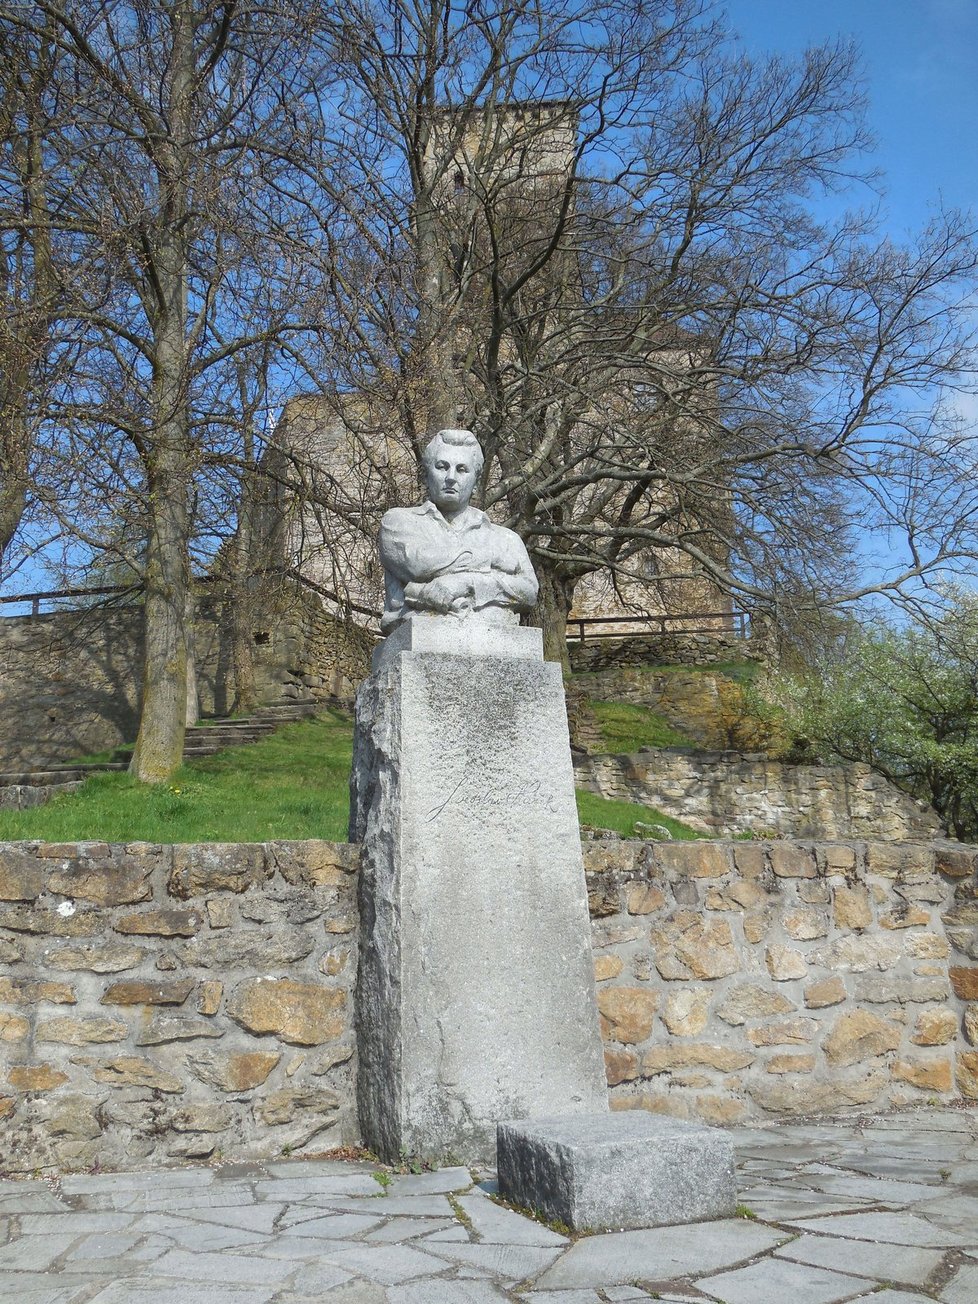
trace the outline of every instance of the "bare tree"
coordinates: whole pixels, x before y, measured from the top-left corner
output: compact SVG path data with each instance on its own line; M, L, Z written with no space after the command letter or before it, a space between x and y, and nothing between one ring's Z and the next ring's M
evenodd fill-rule
M241 355L265 342L293 340L310 329L302 289L301 247L324 218L317 204L321 64L311 41L314 28L297 7L215 0L87 1L70 5L44 1L4 7L4 23L34 37L46 31L74 87L73 121L63 128L60 147L74 162L70 183L57 196L61 235L78 229L102 239L100 281L72 311L86 342L62 425L93 446L98 464L120 466L129 447L138 455L137 499L146 534L142 558L146 638L141 720L131 770L143 780L161 781L181 762L187 688L191 542L202 474L239 442L218 376Z
M540 611L549 656L564 656L565 619L580 577L608 567L621 584L707 585L759 610L782 611L854 600L871 592L911 596L928 576L964 564L977 548L973 435L954 426L952 390L968 372L974 339L968 304L978 266L974 227L954 214L938 217L915 244L901 249L880 236L873 213L819 217L812 201L854 179L865 140L856 54L837 44L811 50L798 63L748 60L694 0L593 4L542 0L491 10L477 0L355 0L326 24L336 75L330 94L331 137L342 164L325 276L337 325L330 377L339 400L353 392L372 415L364 430L388 423L415 455L436 424L471 424L486 447L484 504L524 536L541 579ZM865 559L855 565L857 535L869 528L898 542L893 563L867 579Z

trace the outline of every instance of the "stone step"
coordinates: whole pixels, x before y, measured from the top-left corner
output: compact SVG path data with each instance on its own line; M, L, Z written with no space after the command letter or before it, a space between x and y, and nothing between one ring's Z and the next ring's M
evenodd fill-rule
M254 714L233 719L217 717L207 723L187 727L185 736L184 759L203 758L231 747L247 745L270 735L283 725L315 715L318 703L311 699L258 708ZM110 761L87 764L49 765L39 770L0 772L0 787L43 788L65 783L82 781L93 773L104 771L123 771L127 768L133 752L132 746L113 749Z
M109 771L121 771L127 767L123 762L105 762L86 765L48 767L43 770L24 772L0 772L0 787L17 786L48 786L82 780L91 773Z

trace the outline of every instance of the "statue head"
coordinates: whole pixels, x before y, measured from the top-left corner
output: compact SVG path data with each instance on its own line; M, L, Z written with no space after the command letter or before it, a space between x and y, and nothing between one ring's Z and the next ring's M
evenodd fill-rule
M425 447L422 460L429 498L447 518L453 516L466 508L482 469L484 459L481 447L472 432L466 430L446 429L438 432Z

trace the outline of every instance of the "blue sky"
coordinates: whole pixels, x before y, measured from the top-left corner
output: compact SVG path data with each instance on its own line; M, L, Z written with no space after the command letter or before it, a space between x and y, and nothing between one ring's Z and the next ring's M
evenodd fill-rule
M869 101L869 123L878 141L876 160L885 173L886 191L882 207L887 228L895 238L922 225L938 200L950 207L972 208L978 205L978 0L727 0L725 10L750 51L797 54L809 45L840 36L855 38L863 52Z

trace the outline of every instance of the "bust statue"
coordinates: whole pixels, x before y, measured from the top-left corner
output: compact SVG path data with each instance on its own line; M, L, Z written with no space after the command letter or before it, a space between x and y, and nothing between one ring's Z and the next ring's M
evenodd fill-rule
M539 589L525 546L516 532L491 522L485 513L468 505L483 464L482 450L470 430L439 430L422 455L428 498L421 506L389 510L380 521L379 550L385 573L385 608L381 624L382 633L388 634L413 613L443 615L495 624L517 622L517 613L533 606Z

